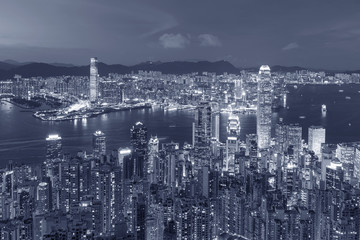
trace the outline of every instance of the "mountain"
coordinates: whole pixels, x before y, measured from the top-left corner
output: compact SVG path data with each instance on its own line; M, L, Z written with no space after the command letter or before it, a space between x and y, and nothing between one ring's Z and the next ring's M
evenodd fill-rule
M107 64L100 62L98 66L100 76L105 76L111 73L128 74L126 73L136 72L140 70L151 71L159 71L165 74L184 74L196 72L200 73L205 72L213 72L219 74L226 72L228 73L239 74L241 70L245 70L254 72L258 71L259 67L237 68L227 61L218 61L214 62L204 61L196 61L198 62L186 61L160 62L153 62L150 61L131 66L127 66L119 64ZM75 66L71 64L55 63L50 64L46 63L38 63L34 62L30 63L22 63L11 60L6 60L1 62L0 63L0 80L9 79L14 77L14 75L18 74L24 77L44 77L68 75L77 76L89 76L89 65L79 66ZM302 70L306 70L306 68L295 66L285 66L275 65L271 67L271 72L294 72ZM348 71L345 73L359 73L360 71Z
M110 64L100 63L98 64L99 74L102 76L112 73L126 74L127 73L136 72L140 70L151 71L160 71L166 74L183 74L195 72L214 72L218 74L221 74L225 72L232 73L239 73L239 70L230 63L225 61L210 62L206 61L192 62L178 61L172 62L146 62L131 66L127 66L119 64ZM83 66L77 66L60 64L34 63L30 63L23 65L17 65L1 62L0 67L0 79L7 79L11 78L16 74L26 77L45 77L66 75L81 76L85 76L89 75L89 65Z
M0 62L0 70L6 70L4 71L10 70L17 67L17 65L15 65L8 63L4 61L2 62Z

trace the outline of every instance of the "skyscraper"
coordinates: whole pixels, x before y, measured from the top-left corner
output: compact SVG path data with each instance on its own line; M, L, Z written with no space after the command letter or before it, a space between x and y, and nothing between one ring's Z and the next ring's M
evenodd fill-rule
M235 165L235 154L239 149L239 145L240 125L240 121L238 116L234 115L230 115L228 121L227 131L226 150L226 161L224 165L226 171L234 172Z
M201 167L210 164L210 157L208 156L210 152L210 144L212 132L211 133L212 127L212 109L210 103L205 101L202 101L197 108L195 115L195 122L193 125L193 132L194 136L193 137L195 152L195 161L196 167Z
M236 101L240 101L242 98L242 79L236 79L234 82L234 96Z
M50 204L49 203L50 195L49 184L45 182L40 182L38 186L37 187L37 194L36 198L37 202L37 214L43 214L49 211Z
M131 128L130 132L131 134L130 140L133 150L135 162L135 168L134 170L136 175L142 178L142 176L143 178L146 171L145 167L146 167L145 161L146 163L146 157L148 145L147 135L148 131L144 124L140 122L138 122Z
M97 58L91 58L90 61L90 100L91 102L95 102L97 100L98 94L98 70L97 65L98 61Z
M294 156L296 159L297 162L298 160L299 155L302 150L302 127L298 124L289 124L287 127L287 147L292 146L293 146L294 154Z
M202 144L209 143L211 139L211 119L211 112L212 114L211 105L208 103L210 102L202 101L199 105L195 113L195 122L194 126L195 130L194 132L195 136L195 145L198 144Z
M62 149L62 141L61 143L62 138L58 135L56 134L52 134L54 135L49 135L47 139L46 137L47 146L46 151L46 160L49 161L56 159L61 157Z
M92 140L93 146L93 153L95 157L99 157L106 154L106 137L104 133L99 130L93 134L93 142Z
M258 78L258 94L257 117L257 126L258 144L258 148L261 149L268 148L270 144L271 134L271 128L272 108L271 110L272 104L272 87L270 67L266 65L262 65L260 68Z
M310 126L308 130L308 142L309 150L310 150L314 151L316 155L320 156L321 152L321 144L326 142L325 141L326 137L326 133L325 128L324 128L320 126Z

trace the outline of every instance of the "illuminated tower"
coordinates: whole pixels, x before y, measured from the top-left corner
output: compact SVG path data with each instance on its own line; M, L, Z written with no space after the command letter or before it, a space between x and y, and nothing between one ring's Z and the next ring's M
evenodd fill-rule
M226 171L234 172L235 162L234 160L235 156L235 152L237 152L239 148L239 144L240 126L240 121L238 116L234 115L230 115L228 121L227 131L226 150L226 161L224 165Z
M193 132L194 136L193 137L195 152L195 160L197 167L205 166L210 164L209 158L211 137L212 133L212 109L210 103L203 100L199 105L195 113L195 122L193 125Z
M46 160L49 161L54 160L61 157L62 147L62 141L61 143L62 138L59 135L55 134L53 135L49 135L47 139L46 137L47 146L46 151Z
M258 78L258 94L257 117L257 126L258 144L258 148L261 149L268 148L270 144L271 134L271 128L272 108L271 110L272 104L272 87L270 67L266 65L262 65L260 68Z
M155 182L157 174L158 174L159 167L158 166L158 159L159 145L159 141L157 137L156 136L154 137L152 136L149 141L148 146L148 159L147 170L148 178L151 183Z
M148 145L147 134L148 131L144 124L140 122L138 122L131 128L130 132L131 134L130 141L132 146L135 159L135 175L141 178L145 177L146 167L146 161L147 157L146 157Z
M325 128L324 128L320 126L310 126L308 130L308 142L309 150L310 150L314 151L316 155L320 156L321 152L321 144L324 143L325 143L325 139L326 135Z
M234 97L237 104L238 104L242 101L243 95L242 97L243 92L242 85L242 79L236 79L234 82Z
M199 105L196 112L195 113L195 125L194 123L195 131L194 130L195 138L195 145L198 144L205 144L210 142L211 138L211 111L211 107L209 103L204 101L199 104Z
M106 138L104 133L100 131L96 131L93 135L93 153L95 157L99 157L106 154Z
M98 94L98 69L97 65L98 61L97 58L91 58L90 61L90 101L92 102L96 102Z
M43 214L48 212L50 207L49 201L50 197L50 195L49 184L45 182L40 182L38 186L37 187L36 206L36 210L37 214Z

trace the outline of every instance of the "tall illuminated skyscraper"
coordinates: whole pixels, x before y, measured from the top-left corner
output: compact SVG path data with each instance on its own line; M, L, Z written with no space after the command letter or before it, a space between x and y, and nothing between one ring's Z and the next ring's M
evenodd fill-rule
M96 131L93 135L93 153L95 157L99 157L106 154L106 137L104 133L100 131Z
M37 194L36 198L37 204L37 214L43 214L48 212L50 208L49 199L50 199L50 195L49 184L45 182L40 182L38 186L37 187Z
M316 155L320 156L321 152L321 144L324 143L325 143L326 133L325 128L324 128L320 126L310 126L308 130L308 142L309 150L310 150L314 151Z
M270 67L266 65L262 65L260 68L258 78L258 94L257 117L257 126L258 144L258 148L261 149L268 148L270 144L271 134L271 128L272 108L271 110L272 104L272 87Z
M146 167L148 144L148 140L147 135L148 131L144 124L140 122L138 122L131 128L130 133L130 141L132 146L135 159L135 167L134 171L135 175L141 178L145 177L146 171Z
M209 143L211 139L211 132L212 134L211 128L212 130L211 124L212 120L211 113L212 113L211 106L208 102L204 101L199 104L199 105L195 113L195 125L194 123L195 131L194 130L195 138L195 145L198 144L202 144Z
M92 102L96 102L98 95L98 68L97 66L98 62L97 58L91 58L90 61L90 101Z
M226 150L226 161L224 165L226 171L234 172L235 162L235 154L239 149L239 145L240 125L240 121L238 116L234 115L230 115L228 121L227 131Z
M212 109L210 103L203 100L198 106L195 115L195 122L193 125L193 137L195 152L195 160L197 167L206 166L210 164L209 156L207 156L210 152L210 145L212 133Z
M234 82L234 96L236 101L240 101L242 98L242 79L236 79Z
M46 151L46 160L50 161L61 157L62 149L62 141L61 143L62 138L58 135L56 134L52 134L54 135L49 135L47 139L46 137L47 146Z

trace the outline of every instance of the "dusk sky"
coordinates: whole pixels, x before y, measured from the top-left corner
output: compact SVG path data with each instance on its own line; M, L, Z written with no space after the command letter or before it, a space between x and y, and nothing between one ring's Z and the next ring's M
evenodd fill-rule
M129 65L147 61L202 60L227 60L239 67L251 67L263 64L291 66L295 65L305 67L346 70L360 69L360 1L318 0L284 1L230 0L217 1L209 0L142 0L109 0L105 1L93 0L2 0L0 10L0 60L11 59L19 61L57 62L79 64L88 64L90 57L97 56L101 62Z

